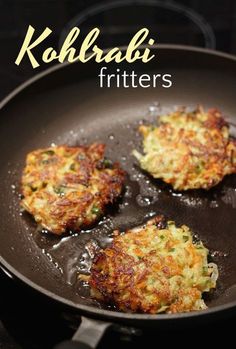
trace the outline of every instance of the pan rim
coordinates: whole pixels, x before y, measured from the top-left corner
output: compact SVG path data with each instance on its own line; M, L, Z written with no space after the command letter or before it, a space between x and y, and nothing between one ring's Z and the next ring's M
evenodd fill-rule
M62 305L66 305L74 310L78 310L82 315L98 316L102 319L106 318L113 321L117 320L120 321L125 320L146 321L153 322L157 320L162 321L181 319L183 320L185 319L198 318L207 315L213 315L216 313L223 312L223 311L236 309L236 301L230 302L222 305L216 306L199 311L195 311L183 313L169 314L152 314L130 313L125 313L111 310L107 310L81 304L76 303L54 293L38 285L34 282L20 273L0 256L0 266L3 272L20 281L31 288L35 291L53 300L58 302Z
M129 320L143 321L144 320L151 322L158 320L163 321L179 319L189 319L217 313L236 308L236 300L225 304L212 307L205 310L186 313L168 314L150 314L126 313L110 310L100 309L95 307L76 303L54 293L39 285L20 273L1 256L0 257L0 266L5 272L9 272L13 276L36 291L58 302L76 310L83 314L99 317L104 319L105 318L116 321ZM0 110L25 89L42 78L72 63L68 63L57 64L37 74L17 87L4 98L0 103ZM196 52L215 56L236 62L236 56L226 53L209 49L191 46L167 44L153 45L153 49L168 50L176 50ZM120 49L125 50L125 46ZM109 49L104 50L106 53Z

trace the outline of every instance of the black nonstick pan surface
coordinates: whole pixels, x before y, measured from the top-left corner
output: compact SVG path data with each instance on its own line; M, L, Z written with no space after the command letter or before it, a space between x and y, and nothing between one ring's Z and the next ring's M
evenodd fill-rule
M220 109L231 123L231 133L236 136L236 129L233 125L236 121L236 58L228 55L195 48L161 45L153 50L156 57L147 64L140 63L115 65L109 64L108 71L113 72L117 69L151 74L164 73L172 74L173 86L169 88L100 88L98 76L101 66L95 63L60 65L52 68L26 83L3 101L1 106L0 131L1 152L0 163L0 216L1 220L0 239L0 260L3 268L28 285L81 314L94 318L131 325L150 326L213 317L235 309L236 301L236 175L228 176L216 187L208 191L175 192L168 186L142 172L131 154L132 148L140 149L141 138L136 131L140 122L148 122L156 120L158 114L173 110L176 106L185 105L192 108L199 104L206 108L216 107ZM78 273L88 273L91 260L90 251L92 245L105 246L110 243L113 229L124 229L139 225L155 214L163 214L168 218L176 221L178 225L187 224L210 250L212 260L218 264L220 273L217 290L205 298L209 309L203 311L185 314L165 315L125 314L110 308L105 308L89 298L89 289L78 280ZM46 147L52 144L67 144L71 145L86 144L94 141L106 143L106 156L115 161L119 161L128 174L123 198L113 208L108 210L106 217L91 230L60 238L38 230L34 220L26 213L19 212L19 183L26 154L33 149Z

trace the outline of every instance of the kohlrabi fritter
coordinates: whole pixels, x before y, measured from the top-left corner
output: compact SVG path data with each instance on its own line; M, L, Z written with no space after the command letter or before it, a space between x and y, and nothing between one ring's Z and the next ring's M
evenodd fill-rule
M66 146L59 146L36 150L31 152L27 155L26 164L23 172L22 181L22 191L23 197L21 204L24 209L33 215L35 219L42 227L47 229L51 232L59 235L69 230L78 231L89 226L99 219L104 212L107 205L112 203L121 195L125 175L124 172L117 163L113 164L103 156L105 147L103 144L93 144L89 146L70 147Z
M148 126L142 125L139 129L143 137L143 155L136 151L132 152L139 161L141 168L151 174L154 178L158 178L173 186L174 190L200 189L198 188L208 189L216 185L222 180L225 175L236 173L236 142L229 136L229 126L217 109L211 109L206 113L201 107L192 112L188 112L184 109L160 117L158 126L152 125Z
M91 287L91 295L97 300L114 305L120 310L126 312L137 312L154 314L159 313L171 313L195 311L205 309L206 305L202 297L203 292L208 292L215 287L218 274L217 266L213 263L208 263L208 251L200 241L194 242L190 229L186 226L177 227L173 221L164 222L163 217L157 216L141 227L129 230L125 233L116 232L112 245L96 253L92 264L91 275L88 280Z

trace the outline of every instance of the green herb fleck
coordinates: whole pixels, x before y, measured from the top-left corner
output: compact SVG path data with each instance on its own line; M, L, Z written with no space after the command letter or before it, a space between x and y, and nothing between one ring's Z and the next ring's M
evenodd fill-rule
M202 166L201 165L197 165L195 168L195 172L198 174L200 174L202 170Z
M175 250L175 248L171 248L170 250L169 248L169 252L174 252Z
M65 190L61 187L54 187L54 192L59 195L62 196L65 194L64 191Z
M70 166L70 170L75 171L75 164L73 162Z
M186 242L189 240L189 236L185 235L183 235L183 239L185 243Z
M55 154L56 153L52 150L46 150L48 151L44 151L43 153L51 156Z
M164 235L161 235L159 236L162 241L164 239Z
M203 249L203 246L201 245L197 245L196 248L199 249Z
M91 210L91 213L97 215L99 215L100 211L99 207L95 206L93 206Z
M104 167L107 168L112 168L113 165L111 160L110 160L106 158L104 158L103 163Z

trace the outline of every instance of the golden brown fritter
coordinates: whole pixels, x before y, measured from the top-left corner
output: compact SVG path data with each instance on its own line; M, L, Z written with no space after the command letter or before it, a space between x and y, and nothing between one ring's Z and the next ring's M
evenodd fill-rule
M78 231L93 224L104 212L105 208L108 204L113 203L121 193L125 176L124 172L117 163L113 164L104 157L105 144L93 144L87 147L83 146L75 147L59 146L36 150L29 153L26 160L26 166L24 169L22 179L22 192L24 197L21 202L22 207L34 216L35 220L43 227L47 229L51 232L59 235L68 230Z
M154 314L164 312L169 313L186 312L207 308L202 298L202 293L215 288L218 275L217 265L207 262L208 251L201 242L193 242L190 229L184 225L179 228L171 221L164 223L163 217L157 216L142 227L129 230L124 234L120 234L114 238L111 246L97 253L93 261L89 281L92 297L109 304L113 304L122 311L148 313Z
M192 112L187 112L183 109L160 117L160 126L141 126L140 131L143 136L143 146L144 156L134 150L134 155L138 158L141 168L148 172L155 178L159 178L171 185L177 190L183 190L203 188L208 189L216 185L222 180L225 175L236 173L236 142L229 135L229 126L217 109L211 109L206 113L201 107Z

